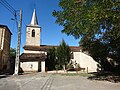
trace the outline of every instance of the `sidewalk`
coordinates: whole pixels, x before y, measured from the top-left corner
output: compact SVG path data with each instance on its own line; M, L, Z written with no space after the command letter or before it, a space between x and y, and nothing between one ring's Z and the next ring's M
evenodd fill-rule
M45 73L53 73L51 74L56 73L64 74L69 73L85 73L87 72L79 71L70 71L58 70L59 71L53 70L55 71L48 71Z

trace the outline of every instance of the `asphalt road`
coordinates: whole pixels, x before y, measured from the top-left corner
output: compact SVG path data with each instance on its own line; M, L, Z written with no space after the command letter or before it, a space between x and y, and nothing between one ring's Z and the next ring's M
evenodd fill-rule
M7 77L3 76L0 76L0 90L120 90L120 83L114 83L105 81L101 81L91 80L87 79L87 77L77 76L67 76L57 75L49 74L37 73L33 73L35 74L31 74L16 76L11 76Z

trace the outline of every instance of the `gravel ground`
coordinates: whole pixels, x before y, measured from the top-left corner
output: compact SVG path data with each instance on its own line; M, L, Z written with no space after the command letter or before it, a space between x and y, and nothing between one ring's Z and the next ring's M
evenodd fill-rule
M100 81L92 80L88 80L87 77L77 76L64 76L56 75L55 77L54 75L53 85L52 83L51 90L120 90L120 83L113 83L105 81Z
M120 83L114 83L106 81L101 81L91 80L87 79L87 77L72 75L74 76L68 76L56 74L55 75L53 74L33 73L35 74L31 74L16 76L12 76L8 77L0 78L0 90L120 90Z

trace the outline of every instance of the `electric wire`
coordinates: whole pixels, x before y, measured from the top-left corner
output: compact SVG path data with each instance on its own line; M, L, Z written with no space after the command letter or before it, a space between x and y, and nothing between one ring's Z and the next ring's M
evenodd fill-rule
M12 9L12 11L16 12L14 11L17 11L5 0L0 0L5 3L6 3L7 6Z
M13 7L4 0L0 0L0 3L8 10L15 16L16 14L15 8L14 10Z
M14 19L13 20L15 21L17 28L18 31L18 23L19 21L17 17L18 15L17 11L18 13L18 11L13 8L6 0L0 0L0 3L9 11L14 15ZM23 21L24 25L26 25L25 21ZM14 28L14 27L13 26L13 28ZM21 34L22 34L22 33L21 32Z

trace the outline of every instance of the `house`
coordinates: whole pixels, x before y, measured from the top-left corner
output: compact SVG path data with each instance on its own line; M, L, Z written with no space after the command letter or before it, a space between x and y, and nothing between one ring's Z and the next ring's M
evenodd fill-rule
M38 71L45 72L45 62L47 59L47 53L49 49L55 47L55 48L58 46L42 45L41 46L40 40L40 36L41 28L38 24L38 22L36 14L36 10L34 8L34 10L31 22L26 28L26 43L24 47L22 48L24 48L24 52L21 54L20 59L20 66L23 70L24 71L31 71L29 72L34 71L34 72ZM88 55L82 52L81 51L80 47L78 46L70 46L71 51L73 54L73 58L71 60L75 62L80 64L80 66L87 69L91 72L95 72L97 68L97 63Z
M0 25L0 70L3 70L8 68L9 67L8 60L9 62L9 58L10 54L9 56L10 52L10 48L11 36L12 34L8 27L5 25Z

